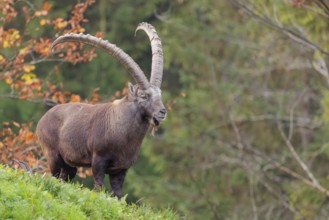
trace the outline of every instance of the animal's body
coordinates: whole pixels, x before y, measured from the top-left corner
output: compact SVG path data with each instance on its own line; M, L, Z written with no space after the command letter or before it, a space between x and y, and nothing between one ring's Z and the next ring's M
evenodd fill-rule
M104 175L109 174L110 178L110 182L114 195L120 197L122 196L122 185L127 171L137 159L143 139L147 132L150 126L158 126L162 120L166 118L166 110L161 99L161 92L160 88L162 75L162 49L161 42L152 26L143 22L137 29L142 29L147 33L151 41L153 57L151 79L149 83L135 62L125 53L114 45L102 40L91 36L83 35L65 35L59 38L54 42L53 46L63 42L73 41L86 43L101 48L110 54L120 62L132 75L139 84L135 86L128 84L128 95L119 100L110 103L93 105L89 104L75 103L60 104L49 110L40 120L37 126L36 132L40 143L43 147L52 175L65 180L73 179L77 171L77 167L92 167L96 187L101 187L103 184ZM154 65L154 58L158 64ZM154 38L158 42L152 42Z

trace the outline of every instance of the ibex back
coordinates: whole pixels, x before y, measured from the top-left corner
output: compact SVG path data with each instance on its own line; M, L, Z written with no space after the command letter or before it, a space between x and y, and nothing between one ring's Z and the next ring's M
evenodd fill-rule
M110 182L114 195L118 197L122 197L122 187L126 172L137 159L142 141L150 126L158 126L166 117L166 110L161 99L161 85L163 70L163 55L161 41L153 27L146 23L141 23L136 30L145 30L151 42L152 54L152 63L151 78L149 82L143 72L130 56L113 44L93 36L81 34L66 34L56 39L52 44L52 48L61 43L68 42L79 42L94 46L103 50L112 56L123 65L136 81L137 85L128 84L128 95L119 100L109 103L96 105L77 103L70 103L57 105L48 111L39 121L36 131L39 141L43 148L52 175L65 181L75 178L78 166L92 167L95 184L97 188L102 187L105 174L109 174Z

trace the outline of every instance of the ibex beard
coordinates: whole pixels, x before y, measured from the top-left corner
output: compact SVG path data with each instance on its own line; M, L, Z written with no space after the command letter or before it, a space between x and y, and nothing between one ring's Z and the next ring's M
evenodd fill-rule
M102 188L105 174L109 175L110 183L114 196L121 197L124 179L127 171L137 159L142 142L150 126L157 127L166 117L166 109L162 101L160 88L163 74L163 57L161 41L153 27L146 23L141 23L136 30L144 30L151 41L152 54L152 68L150 81L148 81L143 72L131 57L115 45L90 35L78 34L66 34L56 39L52 44L52 48L61 43L68 42L80 42L94 46L103 50L112 56L124 66L136 81L137 85L128 84L128 94L120 100L103 104L96 104L70 103L57 105L48 111L40 120L37 126L36 133L44 151L52 175L67 181L73 179L77 172L77 167L91 167L96 188Z

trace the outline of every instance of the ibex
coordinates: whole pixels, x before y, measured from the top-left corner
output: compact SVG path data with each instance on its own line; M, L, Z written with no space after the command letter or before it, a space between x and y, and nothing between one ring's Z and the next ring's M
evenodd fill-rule
M166 117L166 109L161 99L161 84L163 72L163 53L161 41L152 25L145 23L140 23L135 31L141 30L145 31L151 41L152 57L152 64L150 81L148 81L142 70L131 57L115 45L90 35L80 34L67 34L59 37L52 43L52 49L58 44L66 42L78 42L87 44L103 50L120 62L136 81L137 85L128 84L128 94L121 99L105 104L96 104L70 103L57 105L48 111L39 121L36 130L39 141L43 148L52 175L66 181L74 178L78 167L91 167L96 188L102 188L105 174L109 175L110 183L114 196L122 197L122 187L126 173L136 160L138 156L143 139L150 126L158 126Z

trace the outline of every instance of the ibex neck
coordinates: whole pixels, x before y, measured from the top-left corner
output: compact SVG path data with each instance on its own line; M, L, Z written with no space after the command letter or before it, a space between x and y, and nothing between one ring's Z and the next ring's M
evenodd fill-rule
M123 97L122 99L116 100L110 104L109 108L107 110L106 117L109 124L109 129L121 129L121 132L127 132L140 133L138 132L146 133L146 130L147 132L149 126L149 122L143 118L144 112L137 106L135 102L128 100L128 97ZM115 128L110 125L116 126Z

